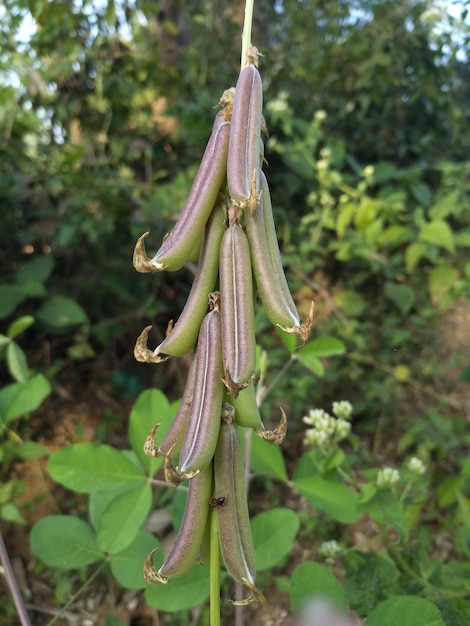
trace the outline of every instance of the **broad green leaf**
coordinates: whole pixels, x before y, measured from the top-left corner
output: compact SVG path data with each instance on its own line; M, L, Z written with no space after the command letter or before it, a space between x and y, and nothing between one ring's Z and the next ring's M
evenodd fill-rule
M357 508L357 497L353 491L338 481L324 479L318 476L315 476L310 478L294 481L294 485L301 495L305 496L311 505L329 514L336 520L343 523L352 523L358 519L359 515Z
M348 227L351 222L353 216L356 209L356 204L353 202L347 202L343 204L340 204L338 209L339 211L338 216L336 222L336 230L338 238L340 239L343 237L347 227Z
M15 383L3 387L0 391L0 419L7 423L32 412L38 408L51 391L51 386L47 379L41 374L36 374L26 381L22 383Z
M424 243L420 242L415 242L409 245L408 245L405 251L405 259L406 269L408 273L411 273L415 268L418 263L428 250L428 245Z
M30 537L30 543L33 553L47 565L51 567L64 570L80 568L100 560L106 557L98 547L95 534L89 525L80 519L71 516L55 515L43 518L34 525Z
M22 516L17 506L12 502L7 502L7 503L0 505L0 519L6 522L10 522L18 524L25 524L25 521Z
M88 443L78 443L58 451L51 456L48 465L48 471L52 478L61 484L80 493L86 493L95 490L111 490L116 491L133 487L146 483L146 479L133 462L126 458L124 454L106 444Z
M13 339L22 333L26 330L32 325L33 325L35 320L33 316L29 315L26 315L19 318L10 324L8 328L7 334L10 339Z
M153 475L163 463L163 458L154 458L146 456L143 450L143 444L147 437L150 430L155 424L160 423L159 427L156 434L156 440L161 441L171 425L178 408L179 403L169 403L166 397L160 390L154 389L150 389L141 393L134 404L130 414L128 433L130 443L139 460L149 475Z
M457 626L468 626L470 623L470 602L466 599L456 597L451 599L441 600L436 603L441 613L443 621L446 625Z
M358 292L351 290L344 290L335 295L334 298L335 303L344 313L347 317L356 317L361 315L364 311L367 305L367 301Z
M110 565L114 576L123 587L134 590L143 589L146 585L142 572L145 559L154 548L158 548L161 553L160 543L149 531L139 530L133 541L123 550L115 554L112 554L110 558Z
M404 504L393 494L387 489L378 489L374 496L366 502L359 505L360 512L365 512L376 521L382 524L387 525L395 529L399 533L402 540L405 541L408 535L408 528L406 522Z
M6 352L6 360L8 369L11 376L18 382L23 383L27 381L29 375L29 371L26 356L21 347L16 342L12 341L7 345Z
M297 613L302 610L309 601L313 598L321 598L327 600L340 609L346 609L347 605L343 590L331 572L328 568L317 563L307 561L296 567L292 574L290 588L290 598L293 611Z
M384 289L385 295L390 299L401 312L402 314L406 314L410 309L414 302L415 298L414 292L408 285L389 282L386 282Z
M150 512L152 501L151 486L147 483L134 488L128 489L114 498L103 512L97 530L98 546L104 551L113 554L125 549L134 539L139 529Z
M40 308L36 316L38 321L54 330L64 330L76 325L85 323L88 320L86 314L81 306L74 300L66 296L56 295L47 300Z
M306 355L312 355L318 358L324 358L343 354L345 351L345 346L342 341L334 337L325 336L314 339L298 350L297 354L300 361L300 357Z
M43 283L48 279L54 267L54 257L50 254L38 256L23 264L19 270L16 279L18 283Z
M325 369L323 365L319 359L315 356L311 354L297 354L296 356L298 361L317 376L322 378L324 375Z
M395 224L384 229L380 234L377 239L377 243L382 246L391 246L396 247L401 245L406 242L409 236L409 230L407 227Z
M354 217L354 224L358 230L364 230L375 220L377 212L377 201L371 198L367 197L363 197L360 202L359 206L356 213Z
M419 238L421 241L430 243L446 249L450 252L454 252L454 244L453 233L446 221L440 220L435 220L424 225L419 232Z
M286 347L288 351L291 355L295 354L297 344L297 340L295 335L287 333L279 328L276 328L277 333L285 347Z
M50 456L50 450L41 444L33 441L29 441L24 443L19 446L18 451L18 456L22 459L26 459L35 458L43 456Z
M209 568L197 563L196 563L192 570L184 577L172 579L168 585L147 585L145 596L147 603L151 606L165 612L175 612L194 607L204 602L209 596Z
M343 587L350 607L362 616L366 615L380 602L391 595L400 577L400 573L396 565L388 556L374 552L348 551L345 560L345 575L343 581Z
M251 458L250 465L253 472L267 475L281 480L287 482L288 480L284 459L281 451L279 447L270 444L254 435L251 442Z
M290 509L284 508L278 508L263 512L255 516L251 521L252 532L256 558L256 569L260 571L271 568L280 563L285 556L290 552L294 544L296 535L299 527L299 520L297 514Z
M443 300L455 282L458 276L458 271L453 267L446 265L441 265L432 269L429 275L429 290L432 303L437 307L441 306L443 304Z
M460 189L455 189L446 195L442 198L429 209L429 213L430 217L434 220L438 220L442 219L446 217L450 214L454 213L455 209L458 204L459 197L461 192Z
M27 297L19 285L0 285L0 319L4 319L13 313L19 304Z
M386 600L380 604L370 613L365 622L364 626L406 626L446 626L439 610L433 603L417 596L395 596Z
M107 615L104 624L104 626L127 626L127 623L123 621L112 615Z

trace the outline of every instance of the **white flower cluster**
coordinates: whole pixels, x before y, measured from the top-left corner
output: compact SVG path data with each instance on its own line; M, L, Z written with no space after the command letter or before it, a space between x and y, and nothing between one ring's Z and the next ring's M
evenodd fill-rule
M407 468L410 472L411 473L417 475L423 475L426 471L426 467L424 463L417 457L414 457L410 458L407 464Z
M314 409L310 410L308 415L303 417L303 422L311 427L306 431L305 435L304 444L315 447L321 447L329 441L339 442L350 434L351 429L351 425L349 421L352 413L352 406L348 401L333 402L333 412L336 417L332 416L322 409Z
M329 540L331 541L326 541L321 544L318 549L318 554L328 560L333 560L341 553L342 549L341 545L335 540Z
M376 481L379 487L388 487L392 486L400 480L400 472L396 469L388 467L383 467L378 473Z

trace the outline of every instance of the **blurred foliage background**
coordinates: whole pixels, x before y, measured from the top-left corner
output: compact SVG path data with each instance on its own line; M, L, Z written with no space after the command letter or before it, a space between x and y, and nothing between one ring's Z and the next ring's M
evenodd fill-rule
M287 403L294 433L307 409L338 399L350 399L365 432L376 432L377 423L399 425L404 417L468 412L470 233L470 116L469 27L466 5L422 0L257 0L253 41L264 54L261 65L269 139L266 145L267 171L287 273L300 310L306 315L311 297L317 302L316 336L333 335L346 342L347 354L327 364L324 381L293 365L269 398ZM185 374L181 364L151 367L133 362L133 345L143 326L152 323L155 342L164 334L169 318L177 319L192 281L187 268L175 274L137 275L130 260L136 239L150 229L149 251L155 250L181 210L207 140L218 100L224 89L234 85L238 74L243 3L237 0L199 1L4 0L0 23L0 317L5 327L22 314L36 319L19 341L33 370L45 373L56 392L66 389L73 396L105 389L113 399L133 398L147 386L157 386L173 398L180 396ZM285 348L260 311L257 320L259 343L267 350L272 377L286 360Z

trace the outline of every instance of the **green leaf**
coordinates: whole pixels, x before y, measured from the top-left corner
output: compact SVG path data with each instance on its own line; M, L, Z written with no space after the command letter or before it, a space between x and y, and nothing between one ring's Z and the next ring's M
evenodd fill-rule
M364 626L397 626L398 623L401 626L446 626L439 610L433 603L417 596L394 596L378 605L369 615L366 620Z
M406 541L408 535L408 531L405 514L404 504L392 493L387 489L378 489L373 497L366 502L359 504L359 511L365 512L377 522L390 526L395 529L399 533L402 540Z
M307 561L296 567L292 574L290 588L290 598L293 611L297 613L303 609L304 607L312 598L317 597L327 600L340 609L346 609L347 605L344 593L339 584L329 569L317 563Z
M454 212L455 208L458 204L460 193L460 189L455 189L446 195L442 198L429 209L429 213L430 217L434 220L439 220L446 217Z
M37 318L41 323L50 328L56 330L64 330L76 325L86 323L87 317L82 307L74 300L65 296L56 295L50 298L42 305L37 313Z
M418 263L428 250L428 245L424 243L420 242L415 242L409 245L408 245L405 251L405 259L406 269L408 273L411 273L415 268Z
M326 512L336 520L343 523L352 523L358 519L359 515L357 508L357 497L350 489L340 482L322 478L318 476L308 478L294 481L294 485L301 495L305 496L312 506Z
M345 561L345 575L343 581L344 590L350 607L362 616L367 615L377 603L390 596L394 589L400 577L400 573L396 565L388 556L373 552L348 551Z
M172 579L168 585L148 585L146 589L145 596L147 603L151 606L165 612L175 612L194 607L204 602L209 596L209 568L197 563L196 563L192 570L184 577Z
M103 512L97 528L98 544L101 550L113 554L122 551L134 540L139 529L150 512L152 501L152 494L150 485L146 483L134 488L128 489L111 500Z
M58 451L51 456L48 465L48 471L52 478L61 484L80 493L86 493L95 490L110 490L114 492L138 486L146 482L146 477L142 475L138 467L123 454L117 450L105 444L87 443L78 443Z
M441 306L445 297L457 279L458 275L458 271L453 267L446 265L440 265L440 266L433 268L429 274L429 290L432 303L437 307Z
M433 244L446 249L450 252L454 252L454 244L453 233L446 221L440 220L435 220L424 225L419 232L419 239L422 241Z
M285 463L282 453L279 447L270 444L256 436L253 436L251 444L251 456L250 465L253 472L267 475L281 480L287 482L288 480Z
M121 620L116 617L111 615L107 615L104 624L104 626L127 626L127 623Z
M23 383L27 381L29 375L29 371L26 356L21 347L16 342L12 341L7 345L6 352L6 360L8 369L11 376L18 382Z
M358 292L351 290L344 290L335 295L334 299L335 303L344 313L348 317L356 317L361 315L364 311L367 305L367 301Z
M354 224L358 230L364 230L375 220L377 212L377 201L371 198L367 197L363 197L360 202L359 206L356 213L354 217Z
M38 408L51 391L51 386L47 379L41 374L36 374L25 382L21 383L15 383L3 387L0 391L0 419L7 423L32 412Z
M153 458L146 455L143 450L143 444L147 437L150 430L156 423L160 423L156 436L160 442L170 427L177 411L179 403L169 403L166 397L160 390L154 389L150 389L141 393L137 399L130 413L128 433L130 443L139 460L149 476L152 476L163 463L163 458Z
M25 521L22 516L18 508L13 502L8 502L0 506L0 520L5 520L3 521L19 524L25 524Z
M14 312L18 305L27 297L19 285L0 285L0 319L4 319Z
M43 456L50 456L50 452L48 448L37 442L29 441L22 444L18 449L18 456L22 459L26 459L37 458Z
M285 556L290 552L294 544L296 535L299 527L299 520L297 514L290 509L284 508L278 508L263 512L255 516L251 521L251 525L256 558L256 566L257 572L271 568L280 563Z
M404 315L409 311L414 302L415 298L413 290L408 285L386 282L384 289L385 295L390 299L401 312Z
M325 368L321 362L316 356L309 354L303 354L301 355L297 354L296 356L298 361L318 377L323 377L325 372Z
M297 342L297 338L292 334L287 333L278 328L276 328L277 333L281 340L284 345L290 354L293 355L296 351Z
M308 355L312 355L318 358L324 358L344 354L346 350L344 343L340 340L334 337L325 336L314 339L298 350L297 354L300 361L300 356Z
M341 239L344 235L345 232L351 221L356 209L356 204L353 202L345 202L347 203L340 204L338 208L339 212L336 222L336 230L338 238Z
M117 581L125 588L134 590L143 589L146 585L142 572L144 563L147 556L155 547L161 551L160 543L149 531L140 530L130 544L126 548L110 557L110 564L112 572Z
M33 527L30 537L31 551L48 566L63 570L80 568L103 559L105 555L97 546L96 536L90 526L80 519L70 516L52 515L39 520Z
M14 339L14 338L22 333L26 330L32 325L34 324L35 320L33 316L29 315L26 315L19 318L10 324L8 328L7 334L10 339Z
M48 279L54 267L54 257L49 253L48 255L42 255L34 258L22 265L17 274L16 279L18 283L43 283Z

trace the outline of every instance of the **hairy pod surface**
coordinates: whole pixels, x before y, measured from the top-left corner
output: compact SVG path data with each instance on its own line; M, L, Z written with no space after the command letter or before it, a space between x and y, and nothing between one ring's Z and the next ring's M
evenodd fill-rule
M220 243L225 230L225 212L222 206L216 206L213 211L206 225L199 262L193 284L184 307L177 322L163 342L156 347L155 354L163 354L173 356L182 356L194 348L202 321L208 309L208 295L213 291L218 275Z
M185 205L173 228L153 258L149 258L146 253L144 241L148 233L141 236L136 245L134 252L133 261L135 269L140 272L175 271L181 268L190 258L202 234L204 227L215 204L218 194L226 175L228 143L230 131L230 123L224 121L224 114L221 110L216 118L213 130Z
M179 456L188 424L194 392L196 377L196 359L193 357L188 373L185 387L180 405L169 429L158 447L154 440L158 425L154 426L149 433L144 445L144 452L149 456L158 457L167 455L170 451L175 457Z
M153 552L149 554L144 566L144 577L147 582L152 583L160 582L165 584L171 578L181 577L190 571L197 559L205 528L208 515L210 508L208 504L212 488L213 469L211 463L190 481L188 495L181 525L174 543L162 566L157 570L153 564Z
M194 391L187 429L181 449L178 470L182 479L190 477L207 466L212 459L216 445L220 426L220 420L224 389L222 379L221 320L217 306L206 315L201 326L196 353L196 374Z
M252 378L256 365L256 343L254 325L253 281L251 267L251 261L248 241L245 233L240 225L235 224L228 227L222 239L220 250L220 264L219 268L220 290L220 307L222 326L222 343L225 383L231 395L235 398L241 388L245 388Z
M245 215L247 236L249 241L251 255L256 284L262 301L270 321L274 324L287 327L300 327L300 321L296 307L290 292L284 271L272 214L272 209L268 185L264 173L261 173L262 181L262 195L254 210L247 211Z
M219 519L219 530L221 550L227 570L234 579L241 582L245 579L254 585L255 571L255 558L249 518L242 452L238 432L235 424L222 421L216 450L214 458L214 478L215 492L218 497L223 496L225 500L223 506L217 508Z
M235 204L245 207L253 202L253 195L256 196L259 186L257 178L259 174L260 150L259 145L262 123L262 109L263 103L262 82L258 69L253 65L247 65L240 73L235 90L227 162L227 180L230 196ZM256 184L253 190L253 180Z

